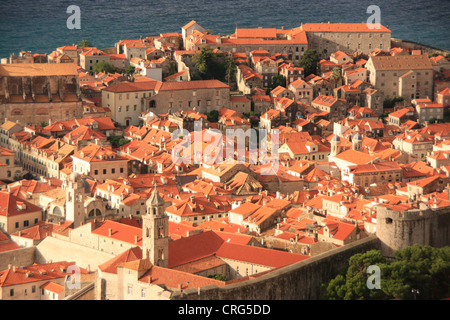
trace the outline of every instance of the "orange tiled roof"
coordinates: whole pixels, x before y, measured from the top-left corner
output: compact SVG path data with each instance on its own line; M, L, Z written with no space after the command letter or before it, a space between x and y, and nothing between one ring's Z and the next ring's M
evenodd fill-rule
M62 262L58 262L46 264L34 264L24 268L15 267L15 272L13 268L0 271L0 287L4 287L21 284L30 283L38 281L58 279L67 276L67 268L72 265L76 264L73 262L60 261ZM84 269L80 268L81 274L85 274L88 272Z
M367 23L308 23L301 25L301 29L308 32L388 32L390 33L391 31L385 27L380 24L380 29L370 29Z

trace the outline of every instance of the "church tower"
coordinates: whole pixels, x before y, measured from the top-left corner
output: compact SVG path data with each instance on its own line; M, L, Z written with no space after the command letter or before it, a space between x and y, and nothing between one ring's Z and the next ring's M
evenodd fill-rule
M62 183L62 189L66 191L65 212L65 220L73 221L75 227L83 225L85 221L84 206L84 201L86 196L89 195L89 186L87 182L83 179L77 173L73 173Z
M152 264L158 266L168 268L168 253L169 235L168 231L169 225L169 218L164 213L164 206L165 202L161 197L155 186L155 188L146 203L147 211L143 218L142 230L143 244L142 251L143 249L143 259L149 259Z
M361 151L362 147L362 143L363 141L362 137L360 133L356 133L353 137L352 142L352 146L353 150L360 151Z
M341 152L341 140L339 136L338 135L334 135L330 142L331 146L331 150L330 154L331 156L335 156Z

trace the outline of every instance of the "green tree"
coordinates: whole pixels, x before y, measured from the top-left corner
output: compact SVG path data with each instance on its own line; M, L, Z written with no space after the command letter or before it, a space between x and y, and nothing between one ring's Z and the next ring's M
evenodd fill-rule
M231 57L227 59L226 64L225 81L226 79L227 83L229 86L236 81L236 76L237 68L234 59Z
M387 264L384 270L384 276L386 280L384 284L384 290L387 295L400 299L440 299L449 297L450 293L450 247L436 248L429 246L424 246L414 245L395 252L395 260L391 263ZM419 291L416 297L412 290L413 288Z
M437 118L433 117L429 119L429 123L432 124L436 123L437 122Z
M271 89L273 90L275 88L279 86L286 87L286 78L282 75L280 74L273 77L272 82Z
M206 113L207 117L207 120L210 122L214 122L212 123L218 122L219 116L219 112L217 110L213 110L208 113Z
M112 148L118 148L130 142L128 139L123 138L119 136L111 136L106 139L111 143Z
M114 73L118 71L118 69L109 64L105 61L101 61L99 62L94 64L93 67L93 72L97 73L101 72Z
M225 81L226 65L223 61L223 55L220 53L214 53L212 49L208 47L203 47L200 52L194 55L193 60L198 71L198 78L203 80L216 79L221 81Z
M90 41L86 40L81 40L78 45L80 47L93 47L93 45Z
M197 69L202 77L209 77L211 72L211 69L213 65L213 51L211 48L207 47L203 47L200 52L195 54L193 58L193 60L195 63Z
M374 299L385 298L383 291L377 290L370 290L367 286L367 280L370 275L367 272L367 268L371 265L383 265L387 262L379 250L372 250L365 253L352 256L349 260L349 267L340 273L337 277L333 279L325 286L324 285L325 291L324 298L332 300L338 299L349 300Z
M173 75L173 74L177 73L176 64L173 60L172 62L171 60L170 65L169 75Z
M301 59L299 63L299 67L303 68L305 76L307 76L311 74L315 74L317 71L317 67L318 63L320 60L319 55L315 49L310 49L306 50Z
M125 69L125 73L130 74L134 74L135 72L135 67L131 65L130 65Z
M43 128L49 125L48 124L46 121L43 121L38 124Z
M324 291L323 297L327 299L343 299L347 300L366 299L440 299L448 297L450 293L450 247L437 248L415 245L395 252L395 257L393 261L389 261L384 258L379 250L372 250L362 254L356 254L349 259L349 266L322 287ZM366 273L369 265L377 265L380 269L381 289L368 289L367 280L370 275ZM413 293L413 289L418 290L418 294Z
M393 109L397 103L402 102L405 100L403 97L395 97L391 99L390 98L386 98L383 102L383 108L386 109Z
M335 67L332 69L331 78L336 81L337 81L341 79L342 77L341 68L337 67Z
M224 275L220 273L214 275L210 275L207 277L214 279L222 281L228 281L228 278Z

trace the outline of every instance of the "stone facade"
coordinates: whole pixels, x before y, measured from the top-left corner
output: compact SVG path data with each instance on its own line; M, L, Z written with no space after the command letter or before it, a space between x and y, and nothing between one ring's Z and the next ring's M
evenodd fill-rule
M377 236L381 242L381 248L383 255L389 256L393 256L393 252L415 244L423 246L427 245L435 247L440 247L449 245L450 241L450 210L447 208L435 210L422 204L418 209L405 211L400 211L392 210L386 207L378 206L377 213Z
M369 29L366 23L331 23L308 23L301 26L300 28L305 31L308 39L308 43L310 48L316 49L319 54L322 58L327 58L331 53L339 51L356 51L368 54L376 48L383 50L389 50L391 45L391 31L383 26L378 29Z
M369 81L375 88L381 92L383 96L387 98L399 97L403 97L408 101L419 98L433 97L433 69L431 63L426 55L402 55L400 56L371 56L365 66L369 73Z
M82 117L83 108L80 96L80 89L76 65L72 63L66 63L62 64L33 64L34 68L29 68L27 64L0 65L0 116L14 122L18 121L21 125L34 124L52 119L55 121L65 120L69 118Z

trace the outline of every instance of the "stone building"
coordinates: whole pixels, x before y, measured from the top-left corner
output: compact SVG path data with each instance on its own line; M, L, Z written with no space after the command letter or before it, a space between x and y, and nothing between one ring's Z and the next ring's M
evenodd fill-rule
M398 56L370 56L368 61L365 66L369 73L369 81L375 88L380 91L385 98L403 97L408 101L418 98L433 98L433 69L430 61L427 55L402 55Z
M209 112L213 110L218 110L223 107L228 107L230 103L230 87L227 85L217 80L207 80L172 82L162 82L151 80L128 83L121 83L109 87L102 92L102 105L111 109L112 118L122 126L138 125L140 120L139 117L141 113L150 111L156 114L171 113L186 110L195 110L201 113Z
M425 133L411 132L405 132L395 137L392 143L395 149L405 152L413 157L418 160L426 160L427 154L433 150L433 146L434 142L431 136Z
M42 210L37 206L8 192L0 192L0 201L1 205L0 218L0 231L12 234L13 233L30 227L42 221Z
M62 186L41 194L39 206L43 208L45 219L50 222L59 223L66 221L73 221L73 227L76 228L82 225L95 220L112 217L116 212L108 209L106 200L92 196L91 187L87 179L73 172L68 178L64 180Z
M185 49L190 50L199 50L205 46L223 51L228 51L233 53L240 52L248 54L255 50L265 50L271 55L278 53L281 54L286 54L288 59L295 63L299 62L304 52L308 47L308 43L306 33L299 28L288 29L266 28L236 28L235 33L227 36L214 35L210 34L206 31L195 31L185 38Z
M427 245L435 247L449 246L450 240L450 211L448 207L439 209L434 208L420 202L417 207L405 210L398 206L379 204L377 206L377 224L376 228L377 237L380 238L382 254L386 256L393 256L394 251L403 249L409 246L416 244L423 246Z
M128 176L128 159L114 152L111 147L104 147L91 143L89 145L78 151L72 156L73 162L73 172L90 176L95 180L103 182L107 179L123 178Z
M344 99L340 99L330 96L320 95L312 101L311 105L318 110L328 112L327 118L331 121L337 121L344 118L347 112L347 104Z
M312 23L302 24L300 29L306 32L309 47L316 50L322 58L327 58L331 53L339 51L356 51L368 54L376 48L384 50L389 50L391 45L391 31L384 26L380 25L378 29L370 29L367 23Z
M71 282L70 275L74 270L80 271L80 280L88 278L88 271L77 266L74 262L61 261L52 263L40 264L34 264L24 267L15 266L10 264L6 270L0 270L0 300L62 300L69 294Z
M0 65L0 116L14 122L18 121L22 125L44 122L50 118L56 121L64 120L70 118L82 118L83 108L76 64L70 63L62 63L60 64L18 64Z
M165 213L165 202L161 197L156 188L155 188L146 202L147 210L146 214L142 217L143 221L142 228L142 247L143 259L149 259L152 265L168 268L169 264L169 217Z
M125 69L128 67L129 63L125 54L108 54L102 51L95 48L91 48L93 49L87 51L80 54L80 59L79 63L81 68L87 71L92 72L93 70L93 66L98 63L103 61L119 69ZM144 54L141 54L141 56L145 57L145 47L144 49Z

